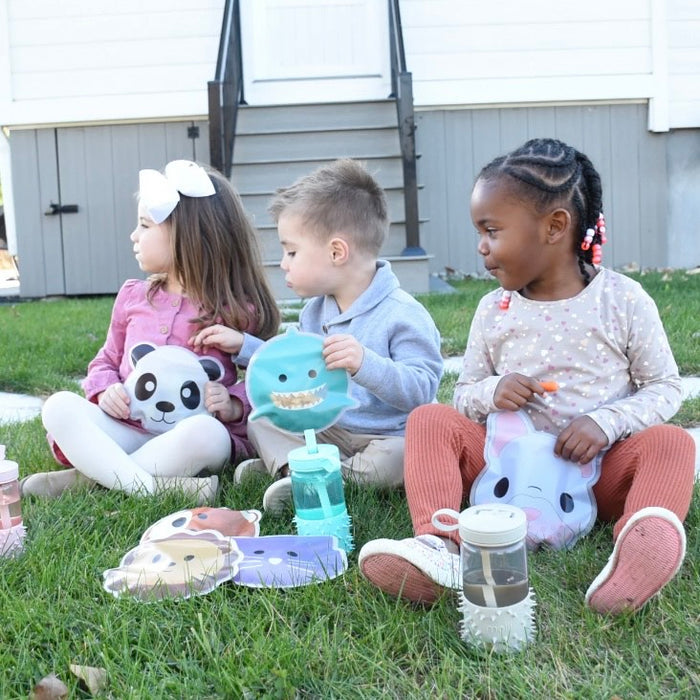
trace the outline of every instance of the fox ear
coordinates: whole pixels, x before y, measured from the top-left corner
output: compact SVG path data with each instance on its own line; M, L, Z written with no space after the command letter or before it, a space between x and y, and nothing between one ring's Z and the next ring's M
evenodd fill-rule
M512 441L534 430L531 422L528 416L522 411L500 411L495 413L490 414L487 421L487 447L489 455L494 457L498 457L505 446Z

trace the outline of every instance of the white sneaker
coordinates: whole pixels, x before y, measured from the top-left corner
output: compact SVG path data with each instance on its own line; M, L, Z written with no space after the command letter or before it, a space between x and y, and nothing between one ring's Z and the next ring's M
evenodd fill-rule
M279 515L283 513L292 506L292 491L291 476L286 476L272 483L265 492L263 498L263 509L268 512L274 515Z
M236 468L233 476L234 484L239 485L249 474L262 474L267 475L269 473L263 461L259 457L242 461Z
M416 603L432 603L443 593L444 589L459 589L461 585L461 570L459 554L450 552L442 539L436 536L428 534L401 540L379 539L368 542L360 550L358 562L362 574L372 583L385 592L395 597L402 597Z
M69 468L54 471L35 473L24 477L19 484L21 496L33 496L51 499L59 497L62 493L82 487L93 487L98 483L90 479L74 468Z

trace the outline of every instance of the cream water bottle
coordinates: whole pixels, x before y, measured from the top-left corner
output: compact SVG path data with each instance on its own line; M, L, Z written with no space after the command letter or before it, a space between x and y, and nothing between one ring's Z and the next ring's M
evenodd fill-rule
M534 595L529 586L526 543L527 525L526 513L521 509L507 504L485 504L471 507L459 513L450 509L437 510L431 520L437 528L445 531L458 530L460 535L460 556L462 575L462 590L460 594L460 609L463 615L461 632L463 640L475 646L500 651L518 650L534 637ZM450 518L457 522L446 524L443 518Z

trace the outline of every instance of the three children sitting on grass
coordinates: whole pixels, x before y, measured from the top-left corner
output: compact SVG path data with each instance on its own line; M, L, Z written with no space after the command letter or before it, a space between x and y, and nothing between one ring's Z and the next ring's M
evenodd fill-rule
M605 232L599 175L586 155L555 139L536 139L484 167L472 192L471 210L485 267L503 287L483 298L474 316L453 408L434 404L443 369L438 330L427 310L401 287L388 262L377 257L388 236L389 219L384 191L363 167L351 159L336 160L276 192L269 209L277 225L287 286L307 301L299 316L299 330L324 336L323 355L327 368L347 370L356 407L345 411L335 425L318 433L318 441L339 447L344 479L389 488L405 486L416 537L401 541L375 540L364 545L358 558L363 575L384 591L417 602L433 602L444 588L456 588L460 579L456 540L442 538L431 523L432 514L441 508L460 509L484 463L485 422L489 412L526 410L538 428L558 435L555 454L579 465L603 453L601 478L594 488L600 517L615 521L613 555L585 596L590 607L604 614L638 609L671 580L682 564L686 542L682 522L688 511L694 480L694 444L685 431L663 424L679 409L681 398L678 371L653 301L638 284L599 265ZM269 333L269 293L260 280L257 254L244 226L247 263L258 292L240 301L236 317L224 314L225 305L215 305L189 338L196 352L219 351L244 368ZM304 437L280 430L264 418L247 424L247 439L258 456L242 460L233 475L236 484L253 471L274 477L262 500L265 510L278 514L292 502L287 453L304 444ZM194 300L177 265L178 248L162 248L173 260L161 270L179 283L161 291L182 305ZM244 421L248 410L229 386L233 410L210 410L223 421ZM541 379L557 379L562 390L546 401ZM150 493L157 487L157 466L142 480ZM224 433L219 429L221 446L212 462L218 469L225 456ZM200 470L193 467L183 473L187 487ZM144 211L149 226L162 226L149 209ZM136 491L134 479L126 491Z

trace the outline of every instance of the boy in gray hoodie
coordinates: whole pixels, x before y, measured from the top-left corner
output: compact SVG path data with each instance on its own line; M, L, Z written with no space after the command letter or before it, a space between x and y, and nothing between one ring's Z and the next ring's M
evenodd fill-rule
M404 431L409 411L434 400L443 370L439 333L426 308L401 289L388 261L377 259L388 232L389 223L385 193L371 175L356 161L342 158L277 191L268 209L276 223L283 252L281 267L286 274L286 283L298 296L309 299L299 316L300 330L325 336L323 353L327 369L346 369L350 376L350 393L359 405L344 412L333 426L318 433L318 441L339 447L344 478L391 488L403 484ZM247 471L265 471L278 479L267 490L262 504L267 511L280 512L291 500L291 486L287 463L288 452L305 444L303 436L281 431L264 418L248 424L248 435L261 458L240 464L234 478L237 483Z

